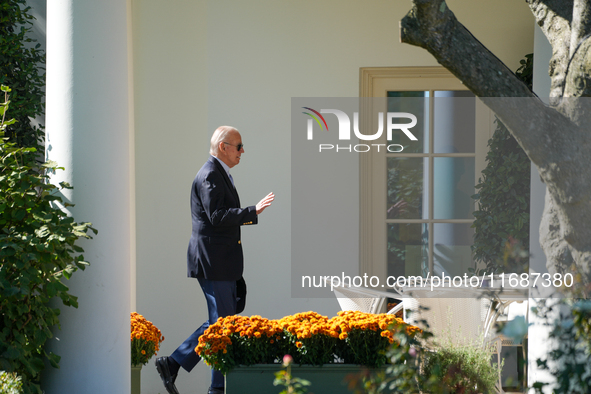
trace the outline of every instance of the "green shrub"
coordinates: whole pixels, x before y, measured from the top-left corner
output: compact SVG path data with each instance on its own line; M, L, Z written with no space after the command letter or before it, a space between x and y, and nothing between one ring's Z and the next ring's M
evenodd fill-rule
M372 371L368 370L360 376L353 376L349 378L349 387L353 389L355 394L410 393L451 394L494 393L499 371L502 365L491 364L492 349L476 344L463 341L459 338L453 345L451 329L445 333L443 344L436 345L437 351L424 347L428 343L434 343L432 333L426 328L418 335L410 335L404 330L397 332L394 337L394 342L387 354L390 363L384 371ZM428 327L427 322L422 320L419 325Z
M5 371L0 371L0 394L22 394L22 382L20 377L15 373L9 373Z
M435 383L438 389L424 390L424 392L437 393L462 393L466 394L495 393L495 384L497 383L499 370L496 364L491 365L491 352L484 348L472 345L460 346L447 345L434 352L427 353L424 362L421 381Z
M494 343L486 343L483 334L477 340L468 340L462 336L460 327L456 333L452 332L453 323L453 316L448 312L448 327L444 330L440 339L430 341L433 350L426 351L422 361L420 379L422 392L436 394L459 393L465 394L496 393L495 388L503 362L499 365L490 363L494 348Z
M508 241L520 243L523 249L529 250L529 215L530 193L530 160L506 127L496 118L496 130L488 143L489 151L486 157L487 165L482 174L482 178L476 188L478 193L473 196L477 203L478 210L474 212L475 221L472 226L475 230L473 249L475 261L485 264L483 269L486 273L515 272L525 272L528 268L511 260L509 267L502 263L504 250ZM526 55L526 60L521 61L522 65L516 73L519 78L531 88L533 67L533 55Z
M69 279L78 268L84 269L87 264L81 254L83 250L74 243L81 237L90 238L87 232L92 231L96 234L90 223L77 223L56 205L71 206L56 195L62 188L72 188L63 181L59 188L49 183L49 172L60 169L55 162L47 162L39 165L36 161L37 155L35 148L21 148L3 136L6 124L12 124L15 120L5 121L9 89L2 85L2 90L5 94L5 102L0 104L0 187L0 281L0 369L18 373L23 379L24 394L41 393L38 382L46 361L58 368L59 356L46 352L44 345L52 335L50 327L58 324L59 309L49 305L50 300L58 296L64 305L77 307L77 298L68 293L68 287L62 282L62 278Z
M29 118L35 118L44 113L44 96L45 76L44 72L45 54L40 48L40 44L34 42L29 36L34 18L31 14L31 7L26 6L26 0L1 0L0 5L0 84L10 86L12 90L12 104L11 115L18 121L6 129L6 136L22 147L42 147L43 125L36 126L32 124Z
M547 356L543 359L536 360L538 367L549 372L556 380L556 386L552 388L554 393L582 394L591 392L591 339L591 300L570 298L562 299L538 299L536 308L531 309L544 324L551 327L549 336L551 347ZM547 392L546 383L536 382L533 386L536 393ZM552 311L558 309L559 315L556 319L557 314Z

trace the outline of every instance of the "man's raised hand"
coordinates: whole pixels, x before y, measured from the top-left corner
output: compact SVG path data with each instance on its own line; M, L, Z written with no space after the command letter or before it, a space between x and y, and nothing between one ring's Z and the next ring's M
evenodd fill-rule
M270 206L275 197L273 193L273 191L266 196L257 204L256 205L256 211L257 215L263 212L266 208Z

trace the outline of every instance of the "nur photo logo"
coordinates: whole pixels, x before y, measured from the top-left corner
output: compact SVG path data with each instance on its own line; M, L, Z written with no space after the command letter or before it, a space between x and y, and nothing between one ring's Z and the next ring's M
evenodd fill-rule
M314 124L316 123L321 131L329 131L328 123L322 114L330 114L335 115L338 123L338 141L350 141L352 137L351 128L355 137L363 141L375 141L381 138L385 128L386 132L387 141L392 140L393 132L401 132L411 141L419 141L410 130L417 124L417 119L415 115L405 112L382 112L378 112L378 130L372 134L365 134L360 131L359 122L359 112L353 112L353 125L351 125L351 118L346 112L338 109L324 109L316 110L310 107L301 107L307 111L301 112L308 116L307 123L307 140L314 140ZM402 152L404 148L401 144L390 144L380 143L347 145L345 144L329 144L323 143L319 145L319 152L328 151L342 152L341 151L364 153L375 149L377 152L384 151L392 153Z

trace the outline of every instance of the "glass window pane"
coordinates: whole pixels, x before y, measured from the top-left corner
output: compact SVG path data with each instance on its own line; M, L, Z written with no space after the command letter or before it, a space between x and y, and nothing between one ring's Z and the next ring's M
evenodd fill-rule
M387 276L426 276L428 271L428 225L419 223L415 224L387 224L388 261Z
M433 106L434 114L434 153L475 153L475 108L476 100L474 94L468 91L434 91L434 98Z
M433 274L439 276L443 273L450 276L462 276L468 273L468 269L474 267L471 247L474 237L474 230L469 224L434 223L434 248L434 270Z
M407 158L389 157L387 161L387 219L424 219L428 218L428 163L428 158Z
M421 153L428 152L429 120L429 91L419 91L397 92L392 91L387 92L388 98L388 112L395 112L410 113L416 116L417 120L417 124L409 130L419 141L411 141L402 130L392 130L392 138L388 139L388 143L402 145L404 148L403 153ZM393 121L398 121L402 124L410 123L410 119L406 118L394 118ZM387 125L384 130L387 131Z
M471 196L475 194L475 158L471 157L465 158L459 158L443 157L434 159L434 219L473 219L474 201Z

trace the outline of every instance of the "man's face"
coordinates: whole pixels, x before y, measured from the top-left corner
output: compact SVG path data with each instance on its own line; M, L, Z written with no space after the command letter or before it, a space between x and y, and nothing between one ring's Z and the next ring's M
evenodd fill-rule
M219 158L226 164L231 168L238 164L240 162L241 154L244 153L244 148L241 146L239 151L237 148L239 144L242 145L242 141L241 136L239 132L233 131L228 134L225 141L220 144L220 151Z

